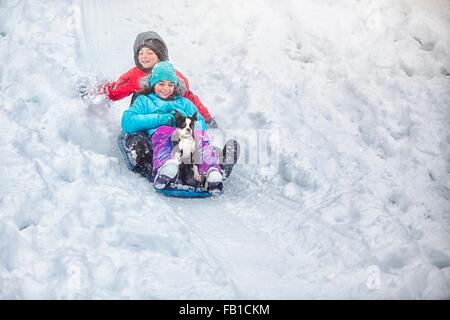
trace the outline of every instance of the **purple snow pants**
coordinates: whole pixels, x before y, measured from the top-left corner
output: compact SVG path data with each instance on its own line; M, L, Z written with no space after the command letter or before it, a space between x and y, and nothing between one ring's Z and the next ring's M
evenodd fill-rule
M169 126L161 126L152 134L151 141L153 152L153 170L152 174L156 175L160 167L168 160L172 158L173 145L171 139L171 137L176 128ZM194 130L194 138L201 150L199 159L201 163L197 164L200 174L207 173L208 169L213 167L220 170L219 160L214 146L209 143L209 138L206 132L202 130Z

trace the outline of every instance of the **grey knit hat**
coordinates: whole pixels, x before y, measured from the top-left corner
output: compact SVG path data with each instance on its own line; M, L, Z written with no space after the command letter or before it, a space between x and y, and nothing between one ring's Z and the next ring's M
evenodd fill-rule
M149 49L153 50L158 57L160 61L166 61L169 59L167 46L162 38L155 32L151 31L147 31L139 34L136 37L133 48L134 52L134 57L135 63L137 67L144 71L150 71L143 68L138 59L138 54L140 50L144 47L151 48Z

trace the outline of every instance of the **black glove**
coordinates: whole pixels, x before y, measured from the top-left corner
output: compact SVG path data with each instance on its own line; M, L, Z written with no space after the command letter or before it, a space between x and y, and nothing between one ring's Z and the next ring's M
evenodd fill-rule
M80 82L80 83L76 85L77 91L78 89L78 94L82 99L83 100L90 103L94 101L99 94L99 93L96 87L93 87L88 84L90 83L84 82Z
M89 90L88 85L84 83L81 83L77 85L78 95L84 100L86 99L89 94Z
M218 127L216 120L212 117L210 120L206 121L206 125L207 124L209 128L215 129L219 128Z

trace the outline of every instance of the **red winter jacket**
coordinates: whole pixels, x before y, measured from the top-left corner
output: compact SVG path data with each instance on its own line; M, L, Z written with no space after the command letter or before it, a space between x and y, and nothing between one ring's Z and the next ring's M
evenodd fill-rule
M109 99L115 101L120 100L128 96L133 93L141 90L140 80L148 74L137 67L134 67L119 77L117 81L110 82L104 84L99 87L100 92L105 93ZM184 97L192 101L206 121L208 121L212 118L208 110L202 103L198 96L193 93L190 89L188 80L181 72L177 70L176 72L177 76L183 80L186 86L186 90Z

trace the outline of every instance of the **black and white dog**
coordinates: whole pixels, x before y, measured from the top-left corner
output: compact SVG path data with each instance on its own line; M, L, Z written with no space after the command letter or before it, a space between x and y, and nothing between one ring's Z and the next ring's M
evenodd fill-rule
M197 120L197 113L196 111L192 117L185 117L176 111L175 115L176 125L176 129L172 136L172 141L174 145L172 156L172 158L177 160L179 164L179 178L183 184L196 186L201 182L202 178L199 172L197 164L199 163L199 151L198 146L194 138L194 127Z

